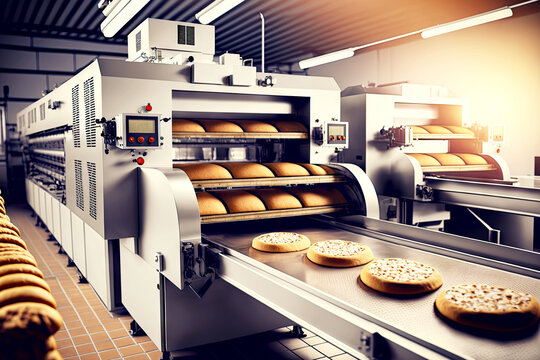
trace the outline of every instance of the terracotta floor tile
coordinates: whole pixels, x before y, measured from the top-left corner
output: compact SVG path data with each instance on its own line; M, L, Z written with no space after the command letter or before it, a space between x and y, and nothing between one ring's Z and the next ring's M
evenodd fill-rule
M108 360L113 359L121 357L120 356L119 352L115 349L110 349L112 350L102 351L104 352L99 352L99 356L100 356L102 360Z
M127 331L123 329L115 329L117 330L108 331L109 336L113 339L124 337L128 335Z
M148 341L150 342L142 343L140 345L143 349L143 350L147 352L151 351L156 350L158 349L152 341Z
M86 327L87 332L90 334L96 333L99 332L105 331L105 330L102 325L97 325L93 326L90 326Z
M75 320L77 321L65 322L64 324L67 329L73 329L82 327L83 325L80 320Z
M106 340L109 340L109 335L105 332L99 332L90 335L91 338L94 343Z
M132 346L128 346L120 348L119 349L120 354L125 357L126 356L142 353L143 352L142 348L138 345L130 345Z
M79 336L71 337L75 345L80 345L88 343L92 342L91 341L90 337L87 335L83 335Z
M69 338L64 339L60 339L60 340L55 338L56 340L57 348L59 349L70 346L71 347L75 346L74 345L71 339Z
M162 353L159 351L154 351L147 353L151 360L160 360Z
M73 347L68 347L58 350L59 352L64 358L77 355L76 349Z
M150 338L147 336L133 336L134 341L137 343L141 343L145 342L150 341Z
M104 341L103 341L95 343L95 347L96 347L98 351L102 351L112 349L115 347L114 343L110 340L106 340Z
M150 358L145 354L136 354L138 355L128 356L123 359L136 360L147 360Z
M80 359L83 360L100 360L100 358L98 354L96 353L91 353L89 354L81 355Z
M93 326L100 325L100 321L96 318L92 318L90 319L83 319L82 321L85 327L86 326Z
M65 330L60 330L54 335L56 340L60 340L64 339L69 338L69 333Z
M89 343L87 344L81 345L77 345L76 348L78 353L81 355L95 352L96 350L93 344Z
M71 337L73 337L81 335L87 335L87 332L85 328L83 327L78 327L80 328L72 329L68 329L68 331Z
M118 347L118 348L130 345L134 345L135 344L132 338L128 336L123 338L113 339L114 344Z

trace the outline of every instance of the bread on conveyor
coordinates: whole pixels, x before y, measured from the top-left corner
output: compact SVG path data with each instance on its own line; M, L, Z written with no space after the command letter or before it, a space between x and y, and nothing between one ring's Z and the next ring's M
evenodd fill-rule
M326 165L318 165L325 170L328 175L336 174L335 173L335 171L330 167Z
M442 126L434 125L422 125L421 127L431 134L452 134L452 132L448 129Z
M415 153L409 153L411 154L407 154L407 155L416 159L422 167L427 166L439 166L442 164L433 157L425 154Z
M32 274L41 278L44 278L43 273L36 266L28 264L22 263L14 263L0 266L0 277L10 274L17 274L19 273Z
M276 127L268 123L262 121L252 120L233 120L233 122L243 128L244 132L250 132L273 133L277 133L278 131Z
M300 199L304 207L322 206L333 205L346 204L347 201L341 192L337 189L332 187L318 186L311 186L307 187L301 186L293 187L287 190Z
M197 120L200 122L207 132L215 132L236 133L240 133L244 132L241 127L234 123L230 121L218 120Z
M260 178L275 177L271 170L265 166L257 163L222 163L221 166L225 167L230 171L234 178L238 179L253 178Z
M460 157L453 154L447 153L429 153L431 154L426 154L436 159L440 164L444 166L448 166L465 165L465 163Z
M199 210L200 216L212 215L216 215L227 214L227 211L223 203L217 198L213 195L207 192L200 192L196 194Z
M325 240L314 243L309 249L307 253L308 259L317 264L332 267L350 267L362 265L367 263L373 259L373 255L371 249L367 246L359 244L355 242L335 239L336 240Z
M4 336L13 338L22 337L35 337L44 341L53 334L62 326L63 320L60 314L52 307L46 304L31 302L21 302L4 306L0 310L0 337Z
M264 203L256 196L244 190L223 190L221 191L213 191L212 194L219 198L226 206L229 213L239 213L246 212L265 211L266 209Z
M413 130L413 134L429 134L429 132L425 129L419 126L408 126Z
M488 163L482 156L475 154L468 154L456 153L453 155L455 155L459 157L468 165L487 165Z
M475 135L473 131L467 128L460 126L444 126L453 133L456 134Z
M302 204L300 202L296 197L285 191L279 189L269 188L262 188L260 189L254 189L250 191L260 198L264 203L268 210L290 209L297 208L302 208Z
M412 260L397 258L375 259L361 270L360 278L365 285L373 289L384 293L397 294L418 294L432 291L438 288L442 285L442 278L439 272L434 268L428 265Z
M18 228L8 220L4 219L0 219L0 228L5 228L10 229L14 231L20 236L21 236L21 234Z
M27 247L25 243L19 236L10 234L2 233L0 233L0 243L8 243L17 245L27 250Z
M35 259L30 253L26 253L17 251L9 251L0 253L0 266L4 265L20 263L23 264L29 264L35 266L37 266Z
M328 174L326 170L321 166L313 164L305 163L300 163L299 165L303 166L304 168L308 170L311 175L326 175Z
M540 317L540 306L537 300L531 295L505 288L482 284L465 284L453 286L441 292L436 299L435 306L442 315L458 323L469 326L488 330L505 332L522 330L535 324Z
M21 286L35 286L40 287L50 292L50 288L44 280L38 276L30 274L20 273L16 273L14 274L10 274L0 277L0 291L11 288Z
M173 119L172 126L172 131L175 132L187 132L204 133L205 131L203 127L195 121L182 119Z
M188 176L192 180L205 180L228 179L232 179L231 173L225 168L217 164L207 163L196 163L192 164L173 164L174 168L182 169Z
M252 241L252 247L257 250L269 252L291 252L304 250L309 247L311 243L308 237L301 234L289 232L275 232L265 234L255 237Z
M22 302L34 302L44 304L52 307L56 309L56 302L50 292L40 287L34 286L20 286L7 289L0 292L0 308L7 305Z
M291 121L271 120L266 121L270 123L273 125L281 132L307 132L307 130L305 126L301 123L297 121Z
M311 174L302 166L294 163L284 162L276 162L274 163L264 163L265 166L271 169L271 170L275 175L280 177L285 176L308 176Z

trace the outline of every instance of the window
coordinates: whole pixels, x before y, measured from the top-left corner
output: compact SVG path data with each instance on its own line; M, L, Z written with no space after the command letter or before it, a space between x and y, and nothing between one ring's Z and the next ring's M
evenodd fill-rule
M195 39L194 28L195 27L191 26L178 25L178 44L185 45L195 45Z

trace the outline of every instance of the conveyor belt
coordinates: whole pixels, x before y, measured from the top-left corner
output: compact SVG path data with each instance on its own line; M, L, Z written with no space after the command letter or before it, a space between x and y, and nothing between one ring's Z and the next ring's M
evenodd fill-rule
M460 328L439 317L434 310L434 301L440 290L452 285L466 283L484 283L507 287L520 291L529 293L540 299L540 281L532 278L390 243L370 237L335 228L327 224L306 217L305 219L265 221L239 226L232 224L211 225L203 227L204 239L219 246L224 247L225 251L263 270L269 267L284 273L282 279L327 298L329 294L337 299L337 305L360 316L367 315L379 320L381 326L396 330L403 336L411 338L418 342L426 342L454 354L459 358L484 359L538 359L540 336L538 325L530 331L516 335L505 334L498 336L483 334L478 331ZM393 257L401 257L421 261L436 267L442 274L444 282L442 289L425 295L413 297L388 296L365 287L358 279L362 267L342 269L322 267L312 263L305 257L306 251L276 254L257 251L250 247L252 238L262 233L273 231L293 231L307 235L312 242L328 239L341 239L355 241L370 246L376 258Z

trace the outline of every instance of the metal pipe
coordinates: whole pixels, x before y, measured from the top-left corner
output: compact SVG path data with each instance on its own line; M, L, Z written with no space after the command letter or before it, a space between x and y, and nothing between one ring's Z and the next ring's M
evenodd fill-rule
M263 72L264 74L265 68L265 20L264 16L261 12L259 13L261 20L261 72Z

